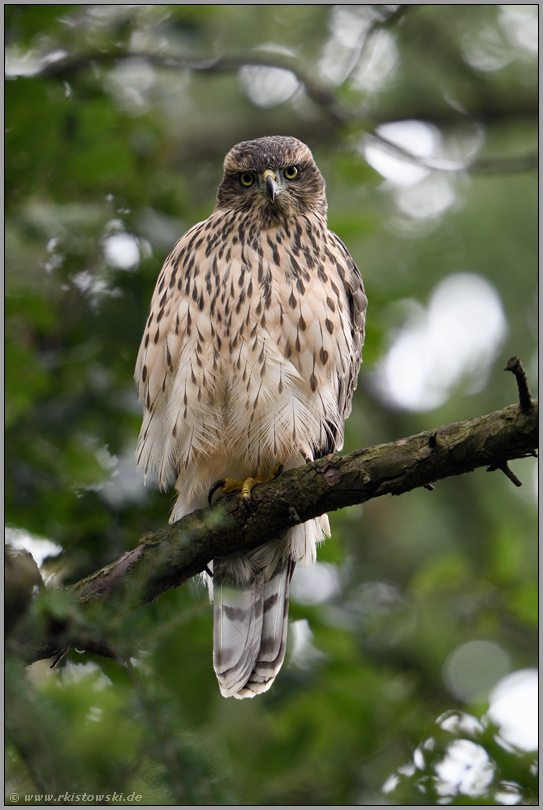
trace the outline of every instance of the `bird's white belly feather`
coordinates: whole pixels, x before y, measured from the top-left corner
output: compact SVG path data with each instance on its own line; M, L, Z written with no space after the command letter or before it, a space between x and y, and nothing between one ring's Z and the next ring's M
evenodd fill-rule
M161 423L179 472L177 488L187 503L207 490L213 481L226 476L241 478L269 472L278 462L294 468L313 456L314 448L322 445L327 423L339 424L337 380L345 371L344 361L351 349L338 318L339 305L333 303L334 292L319 281L309 297L301 293L294 280L275 270L268 296L264 298L252 274L241 273L241 263L233 261L218 280L217 288L204 289L204 306L200 309L198 296L189 296L179 304L180 332L184 337L180 352L174 335L168 335L169 353L179 358L175 372L168 381ZM256 260L245 247L244 256L248 264ZM264 270L270 258L265 256Z

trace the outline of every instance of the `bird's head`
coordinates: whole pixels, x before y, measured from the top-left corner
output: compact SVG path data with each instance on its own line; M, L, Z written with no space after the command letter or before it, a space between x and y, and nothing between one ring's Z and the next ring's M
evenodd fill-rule
M296 138L284 136L273 136L240 143L231 149L224 160L224 175L217 194L217 209L227 208L243 211L257 213L262 217L264 225L304 214L314 213L325 217L327 209L324 180L308 147Z

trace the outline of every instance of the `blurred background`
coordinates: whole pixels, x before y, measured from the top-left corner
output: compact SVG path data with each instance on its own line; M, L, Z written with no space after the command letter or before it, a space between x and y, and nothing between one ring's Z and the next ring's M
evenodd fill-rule
M31 551L48 585L73 583L132 549L143 533L166 525L174 496L144 485L133 459L141 419L132 379L135 360L158 271L177 238L212 211L225 153L237 142L265 135L293 135L308 143L327 182L330 227L344 240L364 275L369 304L364 362L346 435L345 452L495 411L517 400L516 381L502 370L512 354L524 361L534 396L537 388L537 5L37 5L7 4L5 8L6 55L6 538L13 550ZM23 798L32 794L74 794L61 803L110 803L177 804L329 805L536 804L537 688L537 588L536 459L511 464L524 485L519 490L501 473L476 472L392 499L387 497L331 515L332 532L314 569L299 569L293 582L288 658L271 691L249 702L222 699L212 669L212 619L205 589L193 582L145 608L129 612L121 604L101 619L103 633L121 654L118 662L72 650L53 671L45 661L26 669L16 655L8 655L7 793L19 793L19 804L54 803ZM43 589L30 606L30 622L74 609Z

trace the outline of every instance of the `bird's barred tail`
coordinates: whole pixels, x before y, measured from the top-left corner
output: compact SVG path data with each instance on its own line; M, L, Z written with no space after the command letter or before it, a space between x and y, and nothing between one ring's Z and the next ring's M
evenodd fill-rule
M213 587L214 645L214 667L223 696L241 699L254 696L268 690L272 684L283 663L286 647L288 620L289 586L296 563L291 558L281 558L270 577L269 569L257 571L247 583L234 585L228 574L215 564Z

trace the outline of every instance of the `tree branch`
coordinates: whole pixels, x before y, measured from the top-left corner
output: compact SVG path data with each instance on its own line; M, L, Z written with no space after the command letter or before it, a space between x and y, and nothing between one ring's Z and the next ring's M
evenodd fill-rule
M358 125L389 148L414 162L440 171L456 171L467 169L484 173L505 173L537 169L537 153L477 160L470 165L446 165L446 161L425 161L387 140L378 131L379 124L401 120L424 120L443 128L473 121L487 125L511 118L537 118L537 105L515 96L506 99L491 92L488 83L461 58L457 58L458 65L463 67L471 81L480 86L479 100L469 110L461 111L447 102L436 104L435 99L428 107L422 99L409 99L405 108L401 110L395 98L395 108L388 110L382 105L369 114L367 104L348 105L341 100L338 94L313 78L304 68L297 57L263 50L219 55L208 58L112 48L108 51L97 51L75 54L65 53L52 60L45 57L33 75L68 81L73 75L94 68L111 67L128 60L143 60L158 69L213 74L236 71L245 66L281 69L293 73L309 98L321 111L335 133L346 125ZM344 82L360 59L375 30L394 25L417 6L404 4L386 18L378 20L362 40ZM198 144L191 143L191 156L197 152Z
M116 561L66 589L75 596L84 612L101 605L122 603L126 610L148 603L172 588L178 587L205 568L212 559L237 551L251 549L281 534L288 528L325 513L387 494L398 495L419 487L431 488L436 481L469 472L481 466L506 472L508 460L536 455L538 444L538 402L530 400L527 410L525 394L523 402L477 418L444 426L391 443L358 450L342 457L334 454L283 474L275 481L254 489L255 513L248 515L238 495L226 496L214 507L193 512L172 525L144 535L137 546ZM61 654L73 644L103 655L114 656L114 652L84 625L74 622L54 639L25 641L23 654L29 661Z
M538 167L539 159L537 152L507 157L483 158L474 160L466 159L452 159L444 157L423 158L387 138L377 127L372 133L366 133L366 142L379 144L382 150L405 159L414 164L433 171L456 173L464 170L483 174L502 174L516 172L532 171Z

